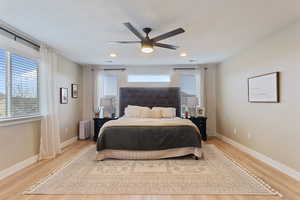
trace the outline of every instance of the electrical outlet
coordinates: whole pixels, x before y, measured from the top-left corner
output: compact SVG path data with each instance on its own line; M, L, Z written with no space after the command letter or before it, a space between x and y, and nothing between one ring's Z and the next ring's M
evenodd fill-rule
M234 135L238 134L237 133L237 129L235 127L234 129Z

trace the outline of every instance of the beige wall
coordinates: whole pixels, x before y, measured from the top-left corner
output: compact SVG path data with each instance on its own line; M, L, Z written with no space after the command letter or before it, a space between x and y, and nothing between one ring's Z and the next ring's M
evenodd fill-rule
M60 126L61 142L63 142L74 137L78 135L78 125L81 118L81 101L82 88L81 90L82 82L82 73L83 75L82 67L66 59L61 59L59 69L59 87L63 87L68 88L69 100L68 104L59 104L59 118ZM79 84L79 98L71 98L71 84Z
M38 154L39 150L40 132L40 121L31 122L22 124L6 126L0 126L0 171L14 165L15 164ZM81 77L82 71L82 67L74 63L65 58L61 57L59 65L59 87L69 87L69 104L65 105L59 105L60 121L61 143L78 135L78 123L81 118L81 89L80 91L78 99L71 99L71 83L78 83L81 87L82 83ZM32 55L31 49L0 36L0 48L12 51L17 51L21 55Z
M24 124L14 125L15 126L0 127L0 171L37 154L39 150L40 126L40 121L33 122Z
M272 35L240 54L219 65L217 72L217 132L226 136L256 151L264 154L294 169L300 171L300 124L298 121L300 114L300 92L299 88L300 84L300 23L291 26L282 31ZM275 71L279 71L281 76L280 80L281 102L277 104L271 103L248 103L247 96L247 78L253 76ZM233 134L236 127L237 134Z
M205 86L206 100L205 98L206 104L206 115L208 119L207 120L207 135L210 136L215 136L216 132L216 71L217 65L215 64L208 64L204 66L207 68L207 69L205 73Z

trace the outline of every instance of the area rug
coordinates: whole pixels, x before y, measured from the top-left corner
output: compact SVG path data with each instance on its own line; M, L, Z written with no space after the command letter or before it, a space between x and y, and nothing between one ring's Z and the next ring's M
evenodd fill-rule
M86 195L93 194L116 194L143 195L152 194L152 195L175 194L227 194L276 195L278 193L260 179L252 175L229 158L224 153L217 149L214 145L206 144L203 149L205 157L199 160L195 160L189 157L175 159L153 160L115 160L95 161L95 146L88 149L72 161L62 168L55 171L47 177L23 193L25 194L82 194Z

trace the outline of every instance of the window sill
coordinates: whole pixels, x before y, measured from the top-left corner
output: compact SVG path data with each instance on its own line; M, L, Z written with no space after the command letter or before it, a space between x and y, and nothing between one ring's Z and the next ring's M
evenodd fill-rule
M42 118L41 114L36 116L32 116L26 117L15 118L5 119L0 120L0 127L11 126L21 124L28 123L36 121L40 121Z

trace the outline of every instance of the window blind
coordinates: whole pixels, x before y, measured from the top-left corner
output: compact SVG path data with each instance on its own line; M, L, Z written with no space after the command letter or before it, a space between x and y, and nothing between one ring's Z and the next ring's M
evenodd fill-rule
M108 75L104 75L103 79L104 83L103 84L104 88L103 86L104 92L104 96L117 96L118 92L118 81L116 76Z
M167 74L163 75L159 74L159 75L140 74L131 74L129 75L128 76L128 82L150 82L148 83L153 82L161 83L164 82L170 82L171 78L170 79L170 75Z
M0 49L0 118L2 118L6 117L7 113L6 98L6 53L5 51Z
M26 58L13 54L11 54L10 61L10 67L11 87L10 110L10 117L14 118L27 116L34 115L38 115L40 111L39 101L38 72L38 64L36 61Z

